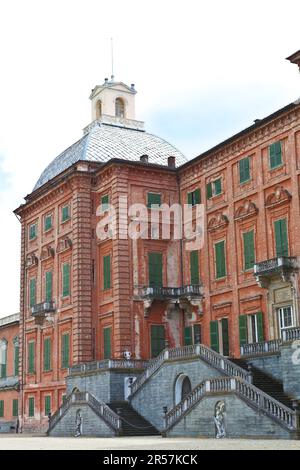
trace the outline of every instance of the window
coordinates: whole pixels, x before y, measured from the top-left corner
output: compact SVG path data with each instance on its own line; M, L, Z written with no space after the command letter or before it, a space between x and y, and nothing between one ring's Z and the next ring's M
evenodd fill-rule
M210 331L211 349L225 356L229 356L230 351L229 350L229 327L227 318L223 318L223 319L210 322Z
M200 189L197 189L193 191L188 193L187 197L188 201L188 205L193 207L194 206L201 203L201 196Z
M107 327L103 329L103 355L104 359L110 359L112 354L111 347L112 332L112 328L111 327Z
M239 161L239 178L240 184L241 184L250 180L250 158L248 157L245 158Z
M239 328L240 344L241 346L248 343L255 343L264 341L264 334L263 315L262 311L256 314L240 315L239 318Z
M69 204L62 207L62 213L61 217L62 223L68 221L70 218L70 206Z
M50 339L49 337L44 339L43 350L43 368L44 372L47 372L51 370L51 337Z
M30 341L28 344L28 374L34 374L35 372L35 341Z
M98 100L96 106L96 119L97 119L101 118L102 114L102 104L101 100Z
M161 351L165 348L166 345L165 340L165 329L164 325L151 325L151 357L153 358L159 355Z
M274 222L275 240L276 251L276 255L277 257L281 257L288 256L289 252L288 247L288 241L287 224L287 220L285 219L281 219Z
M32 240L36 238L37 236L37 224L36 222L32 224L29 227L29 239Z
M34 278L30 279L29 288L29 299L30 301L29 306L32 307L36 305L36 280L37 279Z
M62 269L62 295L63 297L67 297L70 296L70 264L68 263L64 263Z
M0 342L0 378L6 378L7 374L7 346L8 344L6 340L4 339L3 338Z
M252 269L255 263L255 258L254 237L254 232L253 230L248 232L243 233L243 239L244 259L244 271Z
M61 367L64 369L68 368L70 364L70 335L67 333L62 335L62 341L61 360Z
M151 209L153 205L154 206L158 206L158 208L161 204L161 194L152 193L148 193L147 196L147 207Z
M269 146L269 163L270 169L272 169L278 167L282 165L282 145L281 141L278 141Z
M19 340L17 336L14 340L14 375L17 376L19 375Z
M216 180L207 184L207 199L210 199L222 193L222 179L220 178Z
M199 283L199 258L198 251L196 250L190 252L190 281L192 285L198 285Z
M4 400L0 400L0 418L4 418Z
M44 217L44 231L46 232L52 229L52 214L49 214Z
M162 287L162 253L157 253L151 252L153 253L148 253L148 268L149 286L152 287Z
M101 211L104 212L108 210L109 199L109 195L105 195L101 197Z
M108 255L103 257L103 286L104 290L110 289L111 287L111 255Z
M17 417L18 415L18 399L13 399L12 406L12 415L13 417Z
M187 346L195 344L200 344L201 342L201 325L199 324L195 324L191 326L189 326L184 328L184 346Z
M225 247L225 241L221 241L215 244L215 260L216 278L222 278L226 276L226 268Z
M28 413L29 417L34 417L35 411L35 402L34 397L29 397L28 402Z
M119 98L117 98L115 102L115 113L116 117L119 117L124 118L125 116L125 107L123 99Z
M47 415L51 414L51 397L50 395L46 395L45 397L44 395L44 408L45 416L49 416Z
M283 336L283 331L288 328L292 328L295 327L295 318L292 306L285 306L287 307L280 308L277 310L278 314L279 326L281 337Z
M52 301L53 293L53 275L52 271L47 271L45 274L45 300L46 302L50 302Z

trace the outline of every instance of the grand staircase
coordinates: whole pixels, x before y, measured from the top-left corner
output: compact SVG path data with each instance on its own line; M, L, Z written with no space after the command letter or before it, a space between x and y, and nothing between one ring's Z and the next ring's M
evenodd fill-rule
M270 376L266 373L257 368L252 366L249 369L249 365L244 360L240 359L231 359L231 362L235 363L246 371L251 371L253 378L253 383L256 387L264 392L279 402L292 409L293 408L293 404L292 400L284 391L282 382L278 381L274 378Z
M108 404L108 406L112 411L118 415L121 420L122 424L122 436L153 436L160 435L160 432L132 408L132 406L127 402L113 402Z

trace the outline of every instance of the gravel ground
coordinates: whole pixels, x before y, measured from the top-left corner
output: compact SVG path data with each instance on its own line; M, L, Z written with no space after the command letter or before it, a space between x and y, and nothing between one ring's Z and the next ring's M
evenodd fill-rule
M105 438L63 438L47 437L4 435L0 435L0 450L104 450L206 450L255 450L259 449L264 450L300 450L300 441L276 440L242 440L228 439L218 440L214 439L180 438L143 437Z

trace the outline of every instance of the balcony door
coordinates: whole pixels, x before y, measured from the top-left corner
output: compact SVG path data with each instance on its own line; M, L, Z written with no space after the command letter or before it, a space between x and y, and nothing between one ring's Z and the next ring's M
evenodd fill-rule
M280 332L281 339L283 336L283 331L289 328L292 328L296 326L295 321L295 317L294 313L293 308L292 306L287 306L280 308L277 310L278 314L278 321Z

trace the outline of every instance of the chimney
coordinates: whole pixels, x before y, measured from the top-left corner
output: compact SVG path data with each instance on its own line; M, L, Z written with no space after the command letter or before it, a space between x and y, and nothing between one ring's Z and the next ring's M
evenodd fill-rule
M135 84L131 84L131 90L133 90L134 92L135 88Z
M148 163L148 155L143 155L140 157L140 161L143 163Z
M168 167L173 168L177 167L176 166L176 158L173 156L169 156L168 159Z
M105 78L105 85L109 84L108 83L108 78Z

